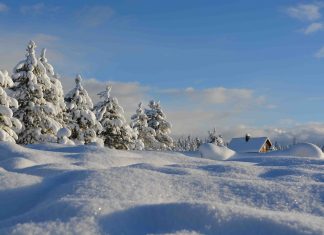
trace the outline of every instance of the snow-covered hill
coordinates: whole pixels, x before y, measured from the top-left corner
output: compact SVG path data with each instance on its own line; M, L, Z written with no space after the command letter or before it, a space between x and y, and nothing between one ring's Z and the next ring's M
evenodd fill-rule
M28 148L13 144L0 143L0 234L161 234L169 233L184 234L320 234L324 234L324 159L301 158L288 156L255 156L240 158L230 161L215 161L194 157L180 153L162 152L143 152L119 151L93 146L66 147L61 145L33 145Z

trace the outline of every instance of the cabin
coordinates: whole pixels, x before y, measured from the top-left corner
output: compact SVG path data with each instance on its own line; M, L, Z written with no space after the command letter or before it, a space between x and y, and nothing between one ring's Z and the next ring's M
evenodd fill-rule
M264 153L270 151L272 147L272 143L268 137L251 137L248 133L245 137L237 138L233 138L230 142L228 146L231 149L237 152L242 153Z

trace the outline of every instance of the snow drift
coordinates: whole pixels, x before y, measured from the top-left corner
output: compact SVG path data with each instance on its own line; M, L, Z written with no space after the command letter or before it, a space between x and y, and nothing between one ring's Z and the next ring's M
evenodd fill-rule
M323 234L324 198L324 160L289 156L276 156L247 158L234 161L217 161L187 156L181 153L144 151L120 151L92 146L32 145L25 147L8 143L0 143L0 234L226 234Z
M230 158L234 156L236 152L226 147L220 147L212 143L204 143L206 144L202 144L199 148L199 151L202 157L204 158L216 160L225 160Z
M286 155L288 155L302 157L320 158L324 158L324 157L323 153L321 149L315 145L310 143L299 143L295 145L294 145L290 148L282 152Z

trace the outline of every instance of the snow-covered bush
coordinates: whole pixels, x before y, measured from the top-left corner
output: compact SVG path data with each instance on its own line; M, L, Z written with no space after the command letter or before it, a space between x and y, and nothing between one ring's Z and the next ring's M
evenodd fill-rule
M18 143L22 144L26 144L48 142L56 142L56 135L59 128L61 128L61 124L54 120L55 111L51 105L44 98L44 92L50 89L51 85L50 78L47 76L45 66L37 60L35 54L35 50L36 46L34 42L30 40L27 49L26 59L18 63L16 67L14 68L12 78L15 84L12 88L14 97L17 99L19 105L19 109L15 109L14 116L20 120L23 126L18 138Z
M156 133L154 129L150 127L149 127L147 122L148 118L142 106L142 103L139 103L138 108L136 111L136 115L135 113L131 118L131 127L138 132L138 136L137 141L138 145L143 144L143 149L150 150L157 150L162 148L164 146L160 142L155 139Z
M71 131L67 128L62 128L58 131L57 135L58 141L58 143L63 144L69 145L73 145L75 144L74 141L70 140L69 138L71 135Z
M172 149L173 145L173 140L169 135L171 132L171 124L166 120L166 116L163 112L161 108L160 103L152 100L149 104L149 109L146 109L145 112L148 118L148 126L155 130L156 134L156 140L160 142L162 145L161 144L161 149Z
M67 126L71 131L71 135L68 137L72 140L77 144L88 144L94 142L100 141L97 136L97 132L99 134L102 128L100 124L97 120L95 114L91 111L93 107L92 101L87 92L83 87L81 83L83 79L78 74L75 80L76 84L76 87L66 94L65 99L67 110Z
M127 123L124 117L124 112L123 108L119 104L117 98L113 97L110 97L111 86L107 86L105 91L103 91L98 94L103 100L96 105L94 109L98 120L102 126L102 131L100 135L104 141L105 146L116 149L123 149L127 150L136 148L136 142L137 134Z
M17 133L21 130L22 126L20 121L17 119L13 117L13 113L11 109L12 108L18 109L18 104L17 100L7 95L6 91L4 89L9 87L13 85L13 82L9 75L7 71L4 71L0 70L0 141L16 142L18 138Z

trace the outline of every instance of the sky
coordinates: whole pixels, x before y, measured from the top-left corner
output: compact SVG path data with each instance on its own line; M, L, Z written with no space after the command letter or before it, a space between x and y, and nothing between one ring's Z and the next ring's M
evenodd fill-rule
M150 99L160 100L162 108L173 125L174 136L191 134L201 136L206 135L207 131L214 128L228 140L233 137L242 136L248 132L255 136L264 135L283 142L289 142L295 137L301 141L311 141L324 145L324 114L322 110L324 98L322 82L324 77L324 1L311 1L281 0L265 1L249 0L245 1L209 0L176 0L152 1L148 0L78 1L34 1L0 0L0 68L10 71L20 60L24 59L26 45L31 38L38 46L38 54L43 47L47 48L47 57L61 77L65 92L73 87L75 74L81 73L85 87L97 102L96 94L108 83L114 84L112 94L116 96L125 109L127 118L135 111L137 103L141 101L147 104Z

